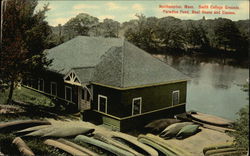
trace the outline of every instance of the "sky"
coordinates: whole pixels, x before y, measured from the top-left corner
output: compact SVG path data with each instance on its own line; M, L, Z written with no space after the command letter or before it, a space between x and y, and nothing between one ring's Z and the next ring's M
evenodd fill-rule
M50 25L55 26L59 24L65 24L69 19L74 17L80 13L86 13L92 16L97 17L101 21L106 18L112 19L117 21L122 22L128 21L132 19L136 19L136 14L143 14L147 17L155 16L159 18L169 16L173 16L180 19L195 19L193 20L201 19L204 15L206 19L212 19L221 17L230 19L234 21L241 20L249 19L249 0L228 0L230 1L222 0L174 0L176 1L167 0L163 1L157 0L131 1L133 0L119 1L108 1L104 0L98 1L94 0L90 1L83 1L77 0L73 1L59 0L44 0L38 2L37 10L41 9L45 4L49 3L50 10L46 13L47 18L46 19ZM177 6L182 8L160 8L159 5L170 7ZM212 14L202 14L202 10L207 12L212 11ZM184 8L185 5L192 6L194 7L190 9ZM225 9L225 6L233 7L237 9ZM200 11L200 14L193 14L192 10L196 11ZM166 13L166 11L178 11L178 13ZM208 9L204 8L199 8L200 5L205 7L208 6ZM220 11L220 14L214 14L214 11ZM225 14L225 12L234 12L234 14ZM217 9L222 6L224 9ZM189 11L189 14L186 14L185 11ZM213 9L209 8L213 6Z

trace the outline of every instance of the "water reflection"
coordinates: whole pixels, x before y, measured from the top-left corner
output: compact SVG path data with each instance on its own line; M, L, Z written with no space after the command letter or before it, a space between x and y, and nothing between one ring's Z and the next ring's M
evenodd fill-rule
M192 78L188 84L187 103L187 110L196 110L201 112L208 113L216 115L233 120L235 120L237 117L235 113L242 107L248 103L247 97L248 93L242 91L240 86L237 84L244 84L249 76L247 68L243 68L238 66L231 66L236 64L234 60L230 59L226 59L222 60L217 58L213 59L205 57L206 58L199 57L179 56L157 55L156 57L161 59L185 74Z

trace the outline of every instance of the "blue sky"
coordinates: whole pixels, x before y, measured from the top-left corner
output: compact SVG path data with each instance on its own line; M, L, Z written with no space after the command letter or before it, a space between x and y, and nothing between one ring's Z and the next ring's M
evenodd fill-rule
M47 17L46 19L50 25L55 26L59 24L63 24L71 18L75 17L78 13L86 13L93 16L97 17L101 21L106 18L113 19L120 22L128 21L132 19L136 19L136 14L143 14L147 17L153 16L157 17L172 16L182 19L200 19L204 16L208 19L212 19L220 17L228 18L234 20L249 19L249 0L232 0L228 1L224 0L209 0L211 1L203 0L187 0L183 1L179 0L173 1L169 0L161 1L157 0L151 1L150 0L144 1L113 1L104 1L106 0L98 1L65 1L67 0L50 1L40 1L36 9L40 9L44 4L49 3L50 10L46 13ZM164 13L162 8L159 8L159 5L181 5L182 7L185 5L193 5L194 9L189 10L195 10L201 11L205 9L198 9L198 5L205 5L212 6L210 5L225 6L236 6L240 9L230 10L226 11L233 11L236 13L233 15L229 15L221 14L217 15L213 14L212 15L196 14L168 14ZM208 12L213 10L209 9ZM189 9L181 9L183 10L187 10ZM169 10L174 10L172 9L166 9ZM179 9L173 9L176 10L181 10Z

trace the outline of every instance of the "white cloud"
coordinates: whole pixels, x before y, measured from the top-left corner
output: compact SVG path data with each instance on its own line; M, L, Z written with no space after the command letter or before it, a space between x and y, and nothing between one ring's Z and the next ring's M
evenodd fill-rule
M145 8L140 4L133 4L132 7L132 9L136 10L134 11L142 12Z
M126 9L126 7L118 5L118 4L113 2L109 2L105 4L107 5L105 6L107 6L109 10L122 10Z
M114 19L116 17L112 15L102 15L97 17L97 18L101 20L103 20L107 18L108 19Z
M63 25L71 18L57 18L53 20L52 19L50 25L55 26L57 26L59 24Z
M243 18L248 19L249 17L249 1L242 1L239 5L239 12L238 10L236 15L238 15L240 17L242 17L238 19L245 19Z
M81 4L73 6L73 9L95 9L99 8L99 6L93 5L84 4Z

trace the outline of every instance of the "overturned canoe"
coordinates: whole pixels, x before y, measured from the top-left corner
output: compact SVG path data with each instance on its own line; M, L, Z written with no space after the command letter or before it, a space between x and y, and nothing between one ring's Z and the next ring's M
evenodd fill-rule
M203 148L203 153L204 155L207 151L211 150L220 149L233 147L234 143L232 142L226 142L228 143L223 143L219 144L211 145Z
M133 154L117 147L106 143L101 141L97 140L96 139L81 135L79 135L74 139L77 141L83 142L86 143L93 145L94 145L110 152L118 156L134 156Z
M16 145L17 146L19 151L20 151L21 155L30 156L35 156L35 154L33 152L26 144L20 137L16 137L13 141L12 143Z
M232 127L232 121L225 119L212 115L202 113L198 112L194 113L189 113L188 116L189 116L194 120L204 123L217 126L226 127Z
M218 149L210 150L205 153L205 156L211 156L217 154L217 155L220 154L222 155L222 153L237 152L242 153L246 152L246 149L240 148L242 149L237 149L232 147L230 148L226 148Z
M168 118L166 119L162 119L156 120L151 122L145 126L144 127L145 131L156 134L157 133L159 133L167 127L172 124L176 123L181 122L181 121L177 119Z
M153 156L158 156L158 152L154 149L138 141L137 138L133 137L133 136L118 132L112 132L112 136L111 137L119 141L121 141L129 146L131 146L136 150L138 149L144 153L141 154Z
M149 145L152 146L166 155L177 156L191 156L191 153L188 152L182 149L172 145L165 140L157 136L150 134L146 134L148 135L139 135L138 138L139 141Z
M14 121L2 123L0 123L0 133L3 133L15 131L31 127L35 126L44 125L51 125L51 123L47 121L33 120L24 120L20 121Z
M91 128L87 128L80 126L61 126L63 127L59 127L54 129L50 132L47 132L49 133L43 135L43 137L74 137L81 134L86 134L91 133L96 129Z
M55 129L59 128L59 126L53 126L51 125L45 128L34 131L24 135L24 137L29 136L35 137L38 136L44 136L46 134L51 132Z
M144 156L133 149L124 144L121 143L111 138L107 137L102 134L98 133L97 132L94 136L95 139L102 141L108 144L110 144L122 149L127 151L137 156Z
M166 128L160 133L160 137L165 138L170 138L176 135L184 126L194 124L191 122L183 122L179 123L176 123L171 125Z
M80 156L88 156L88 154L80 151L72 147L59 142L51 139L48 139L44 141L44 144L49 145L62 150L72 155L77 156L75 155Z
M98 156L98 154L86 148L72 142L61 138L57 140L57 141L69 146L73 147L74 148L87 154L90 156Z
M28 128L15 132L15 134L22 135L36 131L44 128L47 128L52 125L42 125L40 126L36 126Z
M180 138L178 139L182 138L185 138L189 136L194 135L196 133L197 133L199 126L200 125L187 125L185 126L177 133L176 138Z

